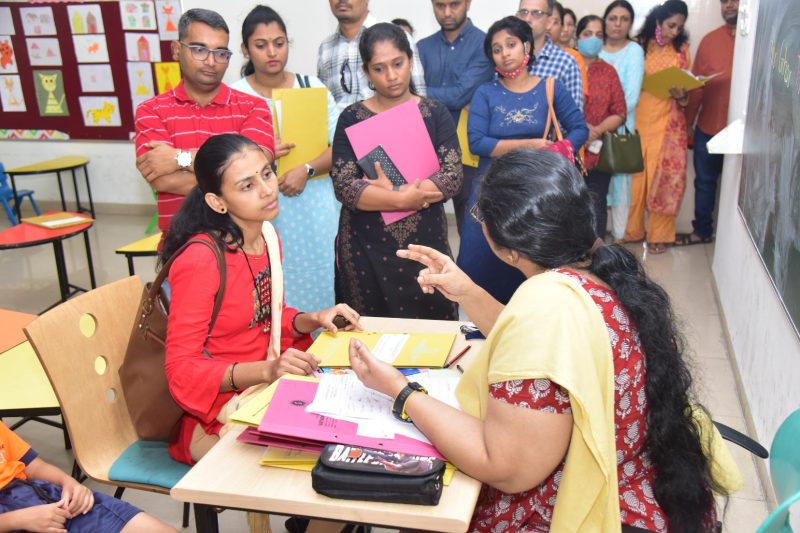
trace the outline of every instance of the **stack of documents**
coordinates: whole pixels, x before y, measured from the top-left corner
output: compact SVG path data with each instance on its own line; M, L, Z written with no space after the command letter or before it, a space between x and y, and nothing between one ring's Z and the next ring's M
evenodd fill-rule
M335 334L323 331L307 351L321 359L320 367L349 367L349 345L351 339L358 339L369 349L376 358L397 367L426 368L442 368L445 363L455 340L456 334L440 333L398 333L364 332L339 332Z

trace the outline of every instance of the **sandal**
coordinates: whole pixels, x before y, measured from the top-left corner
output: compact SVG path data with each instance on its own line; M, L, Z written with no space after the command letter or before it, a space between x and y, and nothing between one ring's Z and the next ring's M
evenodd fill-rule
M675 246L686 246L700 244L708 244L714 242L713 236L701 237L693 233L687 234L678 234L674 243Z
M647 243L647 249L649 253L653 255L657 255L665 253L667 249L666 244L662 243Z

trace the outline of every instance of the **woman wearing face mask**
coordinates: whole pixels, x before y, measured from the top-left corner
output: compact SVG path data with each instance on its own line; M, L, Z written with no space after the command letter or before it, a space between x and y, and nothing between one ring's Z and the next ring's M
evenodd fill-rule
M686 181L687 133L684 109L688 102L688 91L673 87L670 91L671 98L659 98L647 92L642 92L636 111L636 127L640 134L645 166L644 171L633 175L631 185L631 200L625 237L626 242L639 242L646 237L649 252L653 254L665 253L667 244L675 242L675 218L679 209ZM687 35L684 28L688 15L687 5L681 0L667 0L649 13L637 38L645 53L645 77L670 67L690 69L690 58ZM645 211L647 211L647 225L645 226Z
M607 196L611 175L594 168L597 163L604 133L614 131L625 122L626 106L623 90L617 74L613 67L598 57L602 49L605 32L605 21L594 14L582 18L577 25L578 49L586 62L589 88L584 112L589 132L584 160L585 166L589 173L585 180L594 197L595 226L598 238L603 239L606 233L607 217Z
M494 23L487 33L484 43L485 54L495 63L499 78L480 86L474 95L469 109L468 134L471 151L480 157L477 175L482 177L493 159L517 148L543 149L552 143L544 139L546 120L549 108L546 96L546 80L530 74L529 67L533 45L533 36L529 25L516 17L507 17ZM505 304L524 279L518 270L498 259L488 245L480 224L467 212L462 222L461 243L457 263L473 280L498 300ZM583 116L566 88L556 79L553 106L566 138L570 143L576 153L585 142L588 132ZM479 180L474 180L468 205L476 205Z
M615 0L607 6L604 17L606 28L605 43L599 57L614 67L620 79L625 96L627 115L625 126L631 133L636 129L635 112L639 101L644 72L644 52L639 44L630 39L629 33L634 19L634 9L628 0ZM611 221L611 231L615 240L622 241L627 224L630 201L630 192L631 174L614 174L611 179L608 198Z
M278 178L281 195L281 212L274 223L282 238L285 296L287 304L297 308L310 309L330 307L334 302L334 244L340 205L335 198L329 172L331 165L331 148L327 147L315 158L285 172ZM258 5L248 14L242 25L242 51L247 61L242 72L243 78L232 84L233 88L251 95L265 98L272 108L272 89L299 88L325 88L324 84L315 76L303 76L285 70L288 57L289 42L285 25L279 14L270 7ZM328 143L332 142L339 112L332 95L327 90L327 123ZM296 144L283 142L276 137L276 159L287 156Z

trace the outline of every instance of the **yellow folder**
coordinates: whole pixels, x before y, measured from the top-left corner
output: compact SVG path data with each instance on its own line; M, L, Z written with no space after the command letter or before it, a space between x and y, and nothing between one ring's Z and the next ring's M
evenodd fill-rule
M71 226L84 224L94 221L93 218L80 214L64 212L22 218L20 221L49 229L58 229Z
M479 156L472 154L469 147L467 127L468 115L468 108L465 107L461 110L457 127L457 134L460 147L462 151L462 164L473 167L479 167Z
M427 368L441 368L445 363L455 340L455 334L431 333L412 333L408 334L379 332L339 332L335 335L329 332L322 332L307 351L321 359L320 367L349 367L349 344L351 339L355 338L363 342L375 355L384 360L390 360L395 367ZM402 342L402 347L394 354L386 341L394 341L396 347ZM379 351L388 355L380 355ZM382 351L382 346L388 350Z
M277 160L279 176L318 157L328 146L328 127L327 90L322 88L273 89L273 120L276 138L280 138L282 143L295 143L294 147L289 154Z
M669 89L674 87L684 89L689 91L703 86L706 81L715 76L703 77L696 76L689 71L681 69L677 67L670 67L650 75L644 78L642 86L643 90L648 92L659 98L670 98Z

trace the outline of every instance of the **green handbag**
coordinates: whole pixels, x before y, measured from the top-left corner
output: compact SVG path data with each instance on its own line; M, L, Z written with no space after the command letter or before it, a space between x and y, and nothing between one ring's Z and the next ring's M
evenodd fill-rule
M607 132L603 134L603 145L595 168L602 172L613 174L633 174L644 170L644 165L640 137L638 132L631 133L626 126L624 134Z

